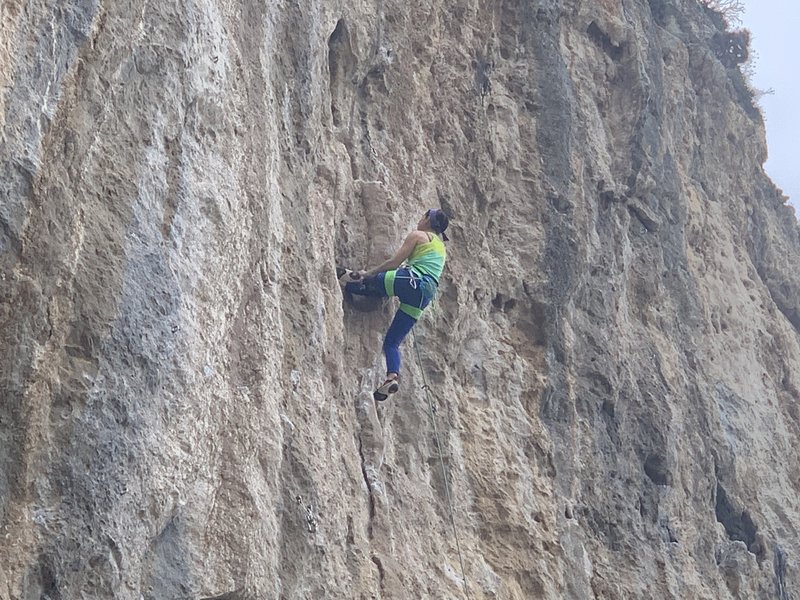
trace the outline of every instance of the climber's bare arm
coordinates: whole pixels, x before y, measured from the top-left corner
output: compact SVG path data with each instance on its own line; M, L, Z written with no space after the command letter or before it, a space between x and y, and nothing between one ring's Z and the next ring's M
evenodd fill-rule
M427 235L423 231L415 230L408 235L403 243L394 256L374 268L361 272L362 277L371 277L378 273L398 268L411 254L415 246L419 243L423 243L428 241Z

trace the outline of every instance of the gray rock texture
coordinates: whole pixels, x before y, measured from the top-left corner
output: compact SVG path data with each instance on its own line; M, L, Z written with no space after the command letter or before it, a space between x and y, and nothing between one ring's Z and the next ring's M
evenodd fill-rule
M762 169L766 147L762 120L726 47L725 27L694 0L467 0L404 2L397 0L1 0L0 28L0 600L419 599L800 599L800 230L794 214ZM382 375L381 339L395 305L354 305L342 298L333 266L372 267L389 255L427 207L451 211L449 259L438 299L416 328L417 365L412 338L405 343L402 390L377 408L370 393ZM446 474L443 478L422 372L432 393ZM445 484L452 494L455 530L450 519Z

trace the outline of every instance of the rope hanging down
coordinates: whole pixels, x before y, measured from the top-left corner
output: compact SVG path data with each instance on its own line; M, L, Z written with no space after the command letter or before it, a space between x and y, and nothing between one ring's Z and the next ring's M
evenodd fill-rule
M461 551L458 532L454 515L454 511L441 444L436 423L435 412L425 372L422 366L420 353L416 339L416 335L412 327L413 344L416 354L418 366L423 378L423 389L425 390L428 406L429 415L432 425L442 472L450 519L454 534L459 559L464 590L465 597L469 600L470 599L463 559Z

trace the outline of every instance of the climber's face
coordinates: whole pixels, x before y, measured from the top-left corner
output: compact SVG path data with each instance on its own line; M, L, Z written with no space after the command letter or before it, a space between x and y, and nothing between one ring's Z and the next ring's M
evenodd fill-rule
M425 212L425 213L418 223L416 228L419 230L423 230L430 227L430 217L429 219L430 210Z

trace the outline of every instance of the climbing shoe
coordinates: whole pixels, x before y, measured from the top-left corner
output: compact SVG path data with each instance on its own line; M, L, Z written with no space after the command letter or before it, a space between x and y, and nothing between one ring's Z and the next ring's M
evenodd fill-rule
M399 381L396 379L387 379L381 386L374 391L373 396L374 400L379 401L385 401L389 395L396 393L399 389Z
M359 281L361 278L357 276L356 272L342 267L336 267L336 275L341 287L344 288L346 284L352 282Z

